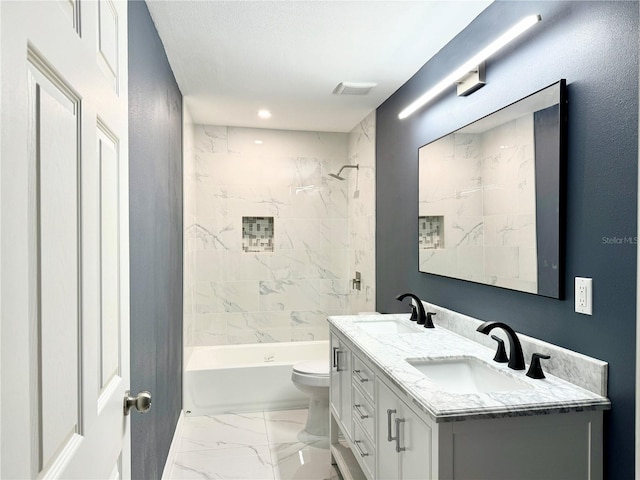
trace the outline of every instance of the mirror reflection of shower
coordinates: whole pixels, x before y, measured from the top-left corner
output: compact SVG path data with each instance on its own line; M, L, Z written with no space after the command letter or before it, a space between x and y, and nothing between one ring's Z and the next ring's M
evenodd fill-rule
M359 168L359 164L355 164L357 165L343 165L337 174L331 173L328 175L339 180L345 180L345 178L341 176L342 171L345 169L350 168L355 168L357 171Z

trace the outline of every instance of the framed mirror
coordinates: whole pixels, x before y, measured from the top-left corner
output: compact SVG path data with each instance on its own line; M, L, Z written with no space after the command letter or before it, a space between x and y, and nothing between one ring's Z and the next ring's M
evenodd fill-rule
M419 148L419 271L561 299L562 260L561 256L562 226L562 185L565 153L566 123L566 81L562 80Z

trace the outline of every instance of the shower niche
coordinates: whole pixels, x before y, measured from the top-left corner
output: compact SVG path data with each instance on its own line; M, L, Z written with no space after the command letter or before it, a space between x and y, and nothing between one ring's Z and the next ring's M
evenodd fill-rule
M444 216L419 216L419 249L437 249L444 248Z
M270 253L274 252L274 217L242 217L242 251L248 253Z

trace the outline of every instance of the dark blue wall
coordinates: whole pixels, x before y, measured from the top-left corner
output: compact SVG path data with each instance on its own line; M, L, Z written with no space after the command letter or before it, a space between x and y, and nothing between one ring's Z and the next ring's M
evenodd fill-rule
M518 331L609 362L609 393L613 407L605 416L605 474L608 479L633 478L634 466L636 290L636 246L632 243L615 243L606 239L635 237L637 232L638 132L638 26L639 10L637 2L510 2L495 2L377 110L377 308L384 312L407 311L394 297L398 293L412 291L429 301L483 320L499 320L509 323ZM557 300L418 272L418 250L417 151L420 146L562 78L567 79L569 105L566 210L564 300ZM456 97L454 87L402 122L396 117L401 109L519 19L534 12L542 15L543 21L486 63L487 85L467 98ZM593 277L593 316L574 313L573 281L575 276Z
M152 479L161 477L182 404L182 126L182 96L167 60L163 47L144 1L130 1L128 5L129 65L130 246L131 312L131 391L149 390L153 394L151 411L143 415L131 413L132 475L134 479Z

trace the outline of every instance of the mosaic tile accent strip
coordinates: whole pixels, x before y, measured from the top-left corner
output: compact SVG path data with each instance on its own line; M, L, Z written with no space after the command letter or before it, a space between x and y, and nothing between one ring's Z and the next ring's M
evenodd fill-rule
M444 248L444 216L419 216L419 248L424 249L433 249Z
M243 243L242 247L244 252L274 252L274 217L243 217L242 223Z

